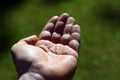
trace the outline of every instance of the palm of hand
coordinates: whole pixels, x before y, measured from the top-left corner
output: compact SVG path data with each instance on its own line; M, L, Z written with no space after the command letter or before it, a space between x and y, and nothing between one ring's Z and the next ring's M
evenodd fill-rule
M28 71L30 71L35 72L41 74L46 77L53 79L57 79L57 80L61 78L63 80L62 78L67 79L73 76L75 69L77 65L78 54L79 42L80 35L79 32L79 27L78 25L74 25L74 20L72 17L68 17L68 14L63 14L58 18L59 17L54 17L51 19L49 21L41 33L39 37L39 39L37 36L33 36L23 39L16 44L12 47L12 53L17 70L20 76L21 75ZM63 29L59 27L63 27L65 29Z

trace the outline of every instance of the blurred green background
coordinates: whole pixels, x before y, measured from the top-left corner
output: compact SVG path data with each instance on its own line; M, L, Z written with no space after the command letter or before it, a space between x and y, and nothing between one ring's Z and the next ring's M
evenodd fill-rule
M120 1L118 0L1 0L0 3L0 80L16 80L17 76L14 65L12 61L12 59L10 55L10 47L20 39L34 34L38 35L41 30L48 20L50 18L53 16L58 15L65 12L69 13L72 16L76 18L76 23L78 23L81 27L81 47L79 57L79 64L75 75L73 80L120 80Z

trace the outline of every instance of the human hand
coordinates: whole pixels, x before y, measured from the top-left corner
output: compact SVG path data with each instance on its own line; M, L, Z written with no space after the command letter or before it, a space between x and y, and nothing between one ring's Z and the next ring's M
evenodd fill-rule
M55 16L49 20L45 27L43 29L38 38L36 35L35 35L25 38L21 40L14 45L13 45L11 49L11 53L13 57L14 62L16 66L17 71L19 76L19 80L67 80L71 80L74 74L75 70L77 66L78 58L79 45L80 37L80 29L79 25L75 24L75 20L74 18L69 16L67 13L64 13L59 16L61 17ZM32 78L33 76L33 79Z

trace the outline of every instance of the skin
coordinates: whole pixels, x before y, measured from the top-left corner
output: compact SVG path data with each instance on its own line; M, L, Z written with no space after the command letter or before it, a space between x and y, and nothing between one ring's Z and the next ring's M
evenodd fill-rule
M18 79L21 80L72 80L72 78L75 72L76 66L77 68L78 58L78 54L80 39L80 29L79 25L75 24L75 19L67 14L68 13L64 13L59 16L55 16L51 18L43 29L38 37L35 35L22 39L12 46L11 51L12 56L18 73Z

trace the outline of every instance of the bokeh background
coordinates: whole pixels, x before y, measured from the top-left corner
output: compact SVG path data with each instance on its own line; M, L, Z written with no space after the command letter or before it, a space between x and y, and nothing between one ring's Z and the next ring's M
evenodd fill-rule
M39 35L39 33L50 17L51 18L52 16L59 15L65 12L69 13L72 16L76 18L76 23L78 23L81 27L81 47L79 57L79 64L75 75L73 80L120 80L120 1L118 0L0 0L0 80L16 80L17 76L14 65L12 61L12 59L10 55L10 47L20 39L34 34Z

